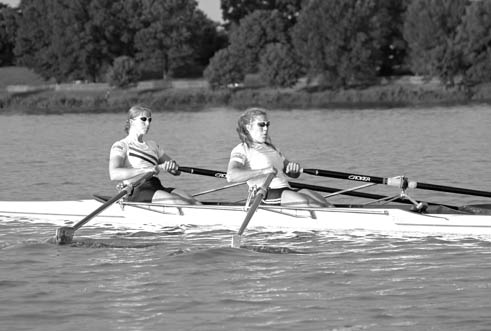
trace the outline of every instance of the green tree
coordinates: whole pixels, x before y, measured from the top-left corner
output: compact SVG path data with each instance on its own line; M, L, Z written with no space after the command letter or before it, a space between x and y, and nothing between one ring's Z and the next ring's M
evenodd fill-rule
M50 72L46 70L46 62L50 56L47 51L51 42L52 29L49 23L49 0L22 0L19 7L20 14L17 20L18 27L16 37L16 41L14 49L14 53L17 65L26 66L32 69L47 80L51 77Z
M115 59L113 65L109 70L107 74L107 80L111 86L115 86L123 88L128 87L137 83L140 77L140 74L136 66L134 59L130 57L126 56L122 56Z
M17 27L16 21L17 11L8 6L0 3L0 66L13 65L15 61L14 52L15 42L15 38Z
M468 0L413 0L408 7L404 27L404 37L409 46L410 65L413 72L417 74L429 77L439 77L445 84L452 84L455 73L458 68L459 57L455 45L455 39L457 32L459 26L465 13L465 8L471 2Z
M214 22L207 17L202 11L198 9L194 12L193 19L190 23L190 31L191 33L189 41L192 49L192 61L187 64L182 66L175 71L175 75L179 77L202 77L204 70L209 63L210 58L219 50L227 46L228 42L228 38L222 29L220 32L218 29L218 23Z
M384 0L333 0L329 1L313 0L301 11L298 22L293 30L293 41L297 52L310 77L319 77L321 85L336 88L370 83L375 80L383 62L382 46L387 44L387 39L390 33L390 17L386 9L383 5Z
M140 25L135 37L135 46L137 49L137 59L143 62L147 65L154 66L161 71L163 77L172 76L182 68L192 63L194 59L192 40L193 32L193 22L195 18L197 5L196 0L170 0L164 1L142 0L142 13L139 19Z
M284 44L278 43L266 45L264 54L262 54L260 61L259 70L261 77L267 82L269 86L278 87L290 87L296 84L302 73L302 68L292 48Z
M468 87L483 83L491 82L491 2L487 1L474 1L466 7L466 12L458 29L455 42L457 50L460 57L456 67L460 69L454 74L461 76L463 84Z
M385 7L390 17L388 29L389 29L387 39L385 39L386 43L382 45L381 49L382 53L382 61L379 75L384 76L389 76L407 73L409 72L409 67L407 63L407 59L408 45L404 38L404 20L407 7L412 0L392 0L381 3Z
M257 10L240 21L240 25L232 31L230 39L230 52L239 58L242 64L245 73L256 73L258 70L259 59L266 46L271 43L289 44L288 26L278 10Z
M130 20L134 8L135 0L122 1L98 0L23 0L20 5L19 27L14 51L20 64L31 68L45 78L54 78L58 81L64 81L78 79L96 81L104 79L104 75L115 57L122 55L134 56L133 40L134 32L131 28Z
M211 88L215 89L228 86L243 81L245 76L243 69L238 57L234 54L230 52L229 48L219 50L211 60L209 66L205 69L204 74L205 79L207 80Z
M238 25L241 20L252 13L257 10L268 10L266 11L276 10L283 14L281 15L292 23L290 25L294 25L299 12L304 1L300 0L221 0L222 18L232 26Z

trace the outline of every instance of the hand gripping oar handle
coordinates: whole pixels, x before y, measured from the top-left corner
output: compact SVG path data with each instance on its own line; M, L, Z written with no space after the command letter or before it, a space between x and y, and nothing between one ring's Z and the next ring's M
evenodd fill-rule
M56 234L55 240L57 244L67 244L71 243L73 238L74 232L111 205L128 194L132 192L133 188L141 184L152 177L154 174L153 172L149 172L142 177L134 183L126 185L119 193L103 204L91 213L71 227L61 227L57 229Z
M276 174L274 173L270 173L261 187L259 188L255 198L249 209L245 218L237 234L232 237L232 242L231 247L236 248L240 247L241 236L245 230L251 219L255 213L259 205L266 194L268 188L272 180Z
M408 181L407 178L401 176L395 177L381 177L365 175L347 173L335 171L316 169L303 169L301 172L317 176L320 176L357 181L374 183L405 188L416 188L420 189L444 192L485 197L491 197L491 192L447 186L424 183L413 181Z

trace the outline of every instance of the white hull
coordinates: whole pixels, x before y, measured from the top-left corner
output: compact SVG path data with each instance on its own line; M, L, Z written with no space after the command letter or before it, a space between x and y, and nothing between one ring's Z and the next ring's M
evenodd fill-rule
M316 209L271 207L260 206L246 229L298 231L352 230L363 230L371 232L419 234L435 235L446 234L486 237L491 238L491 215L443 214L422 214L394 208L321 208ZM114 229L157 231L165 227L186 225L199 226L209 226L238 231L247 212L240 206L173 206L138 204L122 208L116 202L81 228L94 227L104 227ZM95 200L81 200L79 201L0 201L0 222L6 222L10 220L31 222L50 223L60 226L71 226L99 207L101 203Z

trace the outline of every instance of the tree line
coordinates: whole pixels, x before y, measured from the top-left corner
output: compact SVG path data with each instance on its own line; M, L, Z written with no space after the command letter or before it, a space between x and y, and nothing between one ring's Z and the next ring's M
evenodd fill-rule
M274 87L294 86L301 76L316 81L319 86L332 89L374 85L381 77L410 74L439 79L447 86L459 85L467 88L491 81L491 1L483 0L221 0L222 15L225 23L220 27L218 23L212 21L198 8L195 0L21 0L19 8L0 7L0 65L24 65L43 76L60 82L73 80L106 81L128 84L142 77L158 76L162 78L204 76L214 89L243 82L247 74L258 74L267 85Z

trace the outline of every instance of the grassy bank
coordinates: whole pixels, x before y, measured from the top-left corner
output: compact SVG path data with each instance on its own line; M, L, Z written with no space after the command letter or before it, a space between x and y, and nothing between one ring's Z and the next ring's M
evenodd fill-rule
M136 103L144 103L152 106L156 111L175 110L198 110L213 107L228 107L240 109L252 106L260 106L272 109L356 108L374 107L381 108L400 106L423 106L465 104L472 102L488 102L491 98L491 87L483 86L475 90L471 96L460 90L443 88L436 83L428 83L407 79L401 79L364 89L355 89L332 91L314 91L305 86L288 89L274 89L261 87L257 85L236 89L211 90L195 81L187 83L180 80L179 84L159 83L152 84L146 83L130 89L113 89L104 84L67 84L60 86L45 82L31 72L22 68L0 68L0 101L0 112L5 113L19 112L30 113L104 112L120 111ZM10 75L13 79L5 79ZM8 69L9 73L4 73Z

